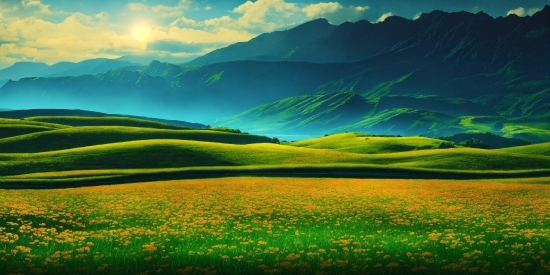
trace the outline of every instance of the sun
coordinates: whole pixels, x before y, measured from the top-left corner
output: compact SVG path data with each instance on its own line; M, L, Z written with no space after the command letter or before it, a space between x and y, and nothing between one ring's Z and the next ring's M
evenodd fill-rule
M151 33L151 29L149 26L143 25L139 25L135 27L134 26L132 33L133 37L137 40L141 42L142 42L146 41L149 37Z

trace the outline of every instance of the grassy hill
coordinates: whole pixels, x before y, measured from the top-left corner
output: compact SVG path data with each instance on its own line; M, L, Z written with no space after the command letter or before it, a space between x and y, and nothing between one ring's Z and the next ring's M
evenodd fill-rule
M535 144L529 145L512 147L508 148L499 149L498 151L512 153L520 154L537 155L546 156L550 156L550 142L546 142L546 143Z
M142 119L125 117L107 116L38 116L25 118L25 120L41 122L62 124L72 126L120 126L143 127L162 129L186 129L188 128L174 126L164 123Z
M32 133L52 130L66 128L70 126L51 123L47 123L34 121L29 121L17 119L8 119L0 118L0 139L21 135Z
M384 165L398 167L461 170L517 170L550 169L550 157L546 156L528 155L478 149L464 148L413 151L405 152L368 155L327 150L323 150L265 143L257 144L239 145L183 140L143 140L84 147L57 151L37 153L0 154L0 175L14 175L41 172L106 169L151 168L171 168L213 166L229 166L250 165L254 166L292 164L365 164Z
M223 143L243 144L254 143L271 142L270 138L260 136L207 130L176 130L135 127L113 126L82 126L23 135L8 138L0 139L0 152L7 153L27 153L51 151L120 142L138 140L161 139L172 139L205 141ZM92 122L122 122L119 120L95 120ZM125 123L130 122L143 122L130 119L131 120L121 120Z
M421 137L367 137L366 135L358 133L342 133L323 137L290 143L293 146L320 149L330 149L344 152L368 154L375 154L401 152L418 150L437 149L442 142L444 141L436 139Z

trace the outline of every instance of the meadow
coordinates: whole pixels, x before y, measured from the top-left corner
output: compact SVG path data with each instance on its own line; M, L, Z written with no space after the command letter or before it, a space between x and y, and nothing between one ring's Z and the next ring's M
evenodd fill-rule
M0 269L6 274L550 274L550 180L545 178L466 180L281 178L237 177L231 178L186 180L47 190L0 190Z
M40 274L365 274L550 274L550 230L550 142L492 150L463 147L441 149L442 140L436 138L368 136L360 133L341 133L302 141L278 144L276 139L224 129L191 129L143 119L117 117L40 116L20 119L0 119L0 274Z

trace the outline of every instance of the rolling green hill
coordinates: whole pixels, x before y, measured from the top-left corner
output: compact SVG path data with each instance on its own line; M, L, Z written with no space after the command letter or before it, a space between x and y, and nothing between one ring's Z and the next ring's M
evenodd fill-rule
M241 144L271 142L270 138L252 135L205 130L176 130L134 127L112 126L81 126L63 129L29 134L8 138L0 139L0 152L5 153L29 153L60 150L65 149L127 141L155 139L169 139L192 140L224 143ZM142 123L141 121L129 120L122 120L123 122ZM121 120L113 120L108 119L107 122L121 122ZM101 119L93 122L103 122Z
M0 139L16 136L32 133L52 130L56 128L33 125L11 124L1 124L0 122Z
M345 152L367 154L374 154L402 152L418 150L437 149L443 141L441 140L422 137L366 137L366 135L357 133L342 133L308 140L295 142L291 143L292 146L320 149L328 149Z
M71 126L62 125L58 124L41 122L24 120L16 119L6 119L0 118L0 139L21 135L32 133L52 130L66 128Z
M498 149L499 151L518 154L539 155L546 156L550 156L550 142L545 142L547 143L542 143L529 145L512 147L508 148Z
M93 116L89 117L85 116L38 116L34 117L25 118L25 120L49 123L53 123L72 126L119 126L144 127L162 129L186 129L188 128L174 126L164 123L141 119L125 117L107 116L99 116L97 117Z
M462 148L431 150L422 150L405 152L368 155L263 143L259 144L237 145L196 141L168 140L147 140L116 143L49 152L35 153L0 154L0 175L13 175L43 172L78 170L145 168L171 168L211 166L230 166L251 165L259 167L263 165L303 164L363 164L386 165L398 167L461 170L498 170L502 171L517 170L550 169L550 157L544 156L519 154L478 149Z

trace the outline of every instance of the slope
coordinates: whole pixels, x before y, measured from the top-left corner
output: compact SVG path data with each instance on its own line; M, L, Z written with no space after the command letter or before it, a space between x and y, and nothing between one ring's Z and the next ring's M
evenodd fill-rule
M51 131L28 134L9 138L0 139L0 152L5 153L29 153L51 151L119 142L140 140L161 139L168 139L191 140L237 144L243 144L267 142L271 142L270 138L252 135L204 130L176 130L132 127L110 126L92 126L88 127L82 126Z
M212 124L238 128L253 132L267 129L281 133L304 133L309 134L329 131L338 126L353 123L361 119L372 109L372 105L366 102L364 98L354 93L337 92L332 93L309 95L288 98L271 103L262 105L232 117L213 121Z
M300 147L320 149L327 149L345 152L367 154L378 154L433 149L438 149L440 144L445 141L422 137L379 137L356 133L341 133L328 136L290 143L290 145Z
M18 175L32 173L78 170L144 168L162 168L253 165L259 168L263 165L306 164L364 164L387 165L399 167L463 170L505 170L550 169L550 157L507 153L506 152L459 148L455 149L427 150L385 154L367 155L263 143L259 144L239 145L214 143L195 141L165 140L148 140L108 144L57 151L25 154L0 154L0 175Z

